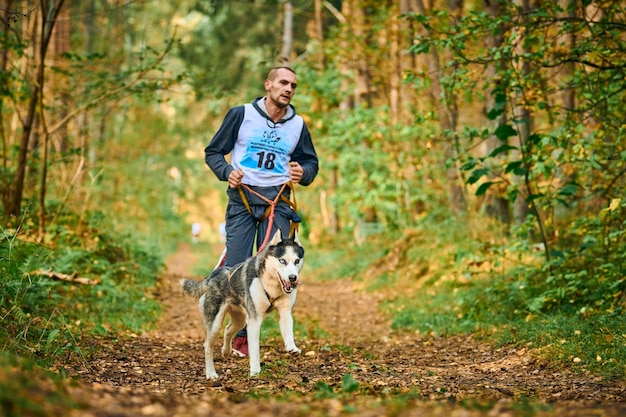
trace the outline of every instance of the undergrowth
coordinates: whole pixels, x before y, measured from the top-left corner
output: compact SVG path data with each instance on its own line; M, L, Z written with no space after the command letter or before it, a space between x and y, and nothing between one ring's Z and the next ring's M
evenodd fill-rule
M563 233L550 261L546 261L540 247L521 237L511 238L501 226L478 219L451 220L432 222L427 218L414 228L397 234L372 236L360 246L349 245L326 256L322 249L316 262L316 273L326 279L348 278L362 282L369 291L384 291L387 300L381 308L389 315L396 330L408 330L437 335L470 333L498 344L511 344L533 348L555 364L571 366L574 371L590 372L610 378L623 378L626 374L626 319L623 314L626 306L626 255L623 226L615 228L588 227L598 219L583 220Z
M88 360L90 340L100 337L121 337L139 331L155 322L161 308L152 295L158 274L163 268L162 256L158 248L119 234L108 232L107 228L89 224L81 226L75 217L69 215L49 229L45 243L41 244L33 240L35 225L31 219L25 219L16 227L0 227L0 346L2 353L0 364L0 376L16 372L27 380L33 375L33 369L54 369L57 360ZM1 377L0 381L1 405L4 410L15 411L12 415L22 415L21 411L31 415L39 415L37 399L29 397L29 385L17 379ZM48 373L40 372L37 378L43 381L49 379ZM57 384L51 380L42 386ZM77 277L91 281L76 281ZM59 380L65 375L60 371ZM58 391L50 389L51 395Z
M77 408L78 404L68 395L66 383L57 375L37 366L34 362L3 351L0 355L0 411L6 416L30 416L34 417L59 416L67 414L67 409Z

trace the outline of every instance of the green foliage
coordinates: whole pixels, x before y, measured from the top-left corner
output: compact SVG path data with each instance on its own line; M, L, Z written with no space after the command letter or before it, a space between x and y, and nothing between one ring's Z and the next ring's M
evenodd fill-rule
M341 387L341 388L344 393L349 394L358 390L359 388L359 384L351 374L344 374L342 378Z
M261 330L261 339L267 339L271 338L278 339L282 340L278 321L279 317L277 312L271 312L265 316ZM309 331L307 327L307 323L303 323L295 319L294 324L294 333L297 338L304 338L308 337Z
M355 245L354 236L344 233L335 235L332 245L314 246L307 253L306 268L316 272L317 279L324 280L331 280L349 278L349 279L360 280L360 273L367 269L376 259L380 259L389 251L389 247L385 244L380 244L381 237L366 240L362 245ZM366 252L368 256L362 256Z
M391 2L359 2L364 30L329 29L323 46L306 40L309 1L296 16L295 64L301 86L294 103L308 121L322 162L320 176L303 200L316 212L321 191L328 195L343 232L332 236L320 225L304 225L309 230L320 229L323 241L306 263L324 279L362 280L370 290L398 288L398 296L384 304L396 328L436 333L478 332L504 342L543 347L565 362L580 357L581 368L616 376L624 376L623 320L625 281L625 144L623 2L606 1L592 23L579 10L564 19L558 2L542 2L542 8L522 13L513 2L502 2L498 16L475 10L458 17L443 9L406 16L425 31L407 46L415 54L441 53L443 67L436 73L418 70L406 76L403 88L415 105L412 123L393 123L386 104L389 51L390 32L371 36L389 25ZM45 364L59 357L85 358L87 338L138 331L153 321L159 309L151 294L163 255L187 236L185 202L191 202L200 212L216 202L200 203L206 174L201 152L225 108L237 98L224 96L234 91L246 100L262 93L261 82L277 54L281 27L277 23L283 1L256 2L247 9L230 2L198 1L128 5L110 10L97 1L71 6L111 37L74 36L73 48L52 66L59 97L71 94L74 107L86 105L84 133L67 128L68 150L53 146L47 206L50 214L43 245L32 242L38 225L29 217L13 228L5 225L0 240L0 339L1 348ZM508 231L476 229L474 221L492 225L478 212L456 217L447 208L445 168L460 166L467 190L478 197L472 204L494 196L532 206L532 217ZM443 87L442 102L448 106L458 97L461 127L456 132L440 132L435 111L420 94L431 87L434 75ZM0 100L21 106L29 96L32 88L15 65L0 72ZM170 17L175 15L185 26L176 56L160 63L157 43L171 35ZM339 388L318 382L318 398L335 398L359 392L359 383L346 373ZM371 81L367 107L345 108L354 98L355 72L366 71ZM97 286L74 285L33 274L38 268L100 280ZM10 163L0 168L0 186L6 198L16 167ZM29 45L4 36L0 42L16 57L22 56ZM80 164L75 176L88 179L72 201L67 194L76 184L65 181L75 169L73 163ZM65 101L44 101L45 110L55 117L72 110ZM128 87L114 102L94 103L95 98L115 91L120 84ZM1 401L23 401L14 388L1 385ZM567 91L575 92L575 108L567 109L557 97ZM275 319L270 315L263 337L280 337ZM454 140L457 157L443 156L440 150L445 140ZM190 89L168 94L171 86L185 80L183 73L189 74ZM28 162L29 173L39 171L40 157L36 152ZM147 77L132 85L128 83L158 61ZM35 202L34 176L29 179L28 202ZM6 148L8 159L14 159L19 148L12 142ZM2 114L8 120L20 111L3 106ZM298 334L309 335L320 329L296 327ZM324 69L313 56L325 51ZM571 34L576 40L569 45L562 40ZM34 412L27 403L16 410ZM19 131L4 136L15 142ZM489 151L478 152L489 141Z
M246 91L255 91L259 95L263 94L262 81L271 67L277 64L283 32L283 27L275 22L282 20L284 5L282 1L272 1L254 2L241 7L241 3L197 1L192 7L188 19L197 21L187 41L181 44L179 55L189 72L193 89L200 98L207 97L241 94ZM300 55L305 51L307 38L307 13L312 12L312 4L300 2L297 6L300 12L293 15L293 54ZM253 95L243 99L252 100Z
M359 389L359 384L354 378L351 374L344 374L342 377L339 393L336 392L334 388L330 385L323 381L317 381L317 390L314 395L314 398L319 399L327 399L341 397L346 397Z
M0 238L0 313L0 345L5 350L42 363L54 360L57 356L74 354L85 356L83 338L90 336L136 332L155 320L159 311L159 305L149 293L156 283L156 275L163 268L158 253L142 247L141 243L125 237L104 232L92 227L77 232L75 223L56 224L55 247L42 246L27 240L22 231L3 229ZM54 280L46 276L44 272L51 272L95 280L97 285L84 285Z
M326 172L321 175L328 175L334 171L340 172L334 202L338 211L347 215L346 223L355 228L361 223L381 223L386 230L395 230L412 223L416 206L429 206L429 201L433 200L435 190L428 186L435 174L430 168L435 166L433 158L426 147L416 146L406 146L407 137L417 138L430 135L426 127L419 125L411 127L390 126L386 109L358 109L344 117L330 121L324 134L318 134L320 151L326 161L325 166ZM419 169L419 176L414 170Z
M314 394L314 398L317 399L327 399L336 398L336 395L332 386L323 381L318 381L316 386L317 390Z
M77 408L77 405L68 394L66 387L61 381L58 375L44 370L35 366L34 362L25 360L5 351L0 351L0 409L5 417L18 417L23 416L44 417L54 415L66 415L70 409Z
M481 97L488 99L487 118L497 123L490 128L467 126L459 134L460 168L469 189L479 198L495 196L530 210L530 217L516 219L518 228L513 245L530 246L529 240L539 240L546 263L524 273L535 292L527 303L518 307L524 311L578 311L611 312L622 307L619 300L624 287L624 226L623 191L626 187L626 150L624 146L624 100L626 88L615 80L623 77L626 49L620 34L624 16L620 2L610 1L602 4L602 11L590 26L580 4L570 3L571 10L563 10L558 2L542 3L540 7L522 11L513 3L502 3L496 11L472 11L462 16L453 16L447 11L431 10L428 15L408 15L409 19L426 29L411 48L415 54L425 54L435 49L452 57L454 64L447 66L440 80L450 92L464 91L465 97L475 103ZM485 83L478 78L486 66L495 74ZM490 151L482 153L470 151L481 143L490 143ZM403 315L402 322L420 321L407 312ZM571 105L560 97L564 93L571 93ZM563 74L555 79L555 69ZM516 217L525 214L516 210Z
M568 231L567 238L577 250L554 258L553 262L541 263L533 246L518 245L519 239L505 240L498 246L454 235L455 239L448 229L430 227L424 222L422 233L428 235L430 240L441 241L443 245L433 252L428 241L412 240L408 243L416 253L420 253L432 264L439 264L440 268L418 281L415 276L403 277L402 270L389 271L387 283L401 289L400 294L385 303L384 308L393 318L393 327L397 329L411 329L439 335L474 333L495 341L539 348L557 362L572 363L573 358L580 358L576 369L587 370L611 377L623 377L626 373L626 346L623 335L625 304L623 233L624 220L620 217L618 221L621 229L593 237L587 232L601 230L597 225L589 226L588 222L603 221L605 216L617 216L624 207L615 202L611 208L605 209L599 218L582 221ZM622 248L614 252L605 250L618 244ZM407 278L413 282L411 289L407 290Z

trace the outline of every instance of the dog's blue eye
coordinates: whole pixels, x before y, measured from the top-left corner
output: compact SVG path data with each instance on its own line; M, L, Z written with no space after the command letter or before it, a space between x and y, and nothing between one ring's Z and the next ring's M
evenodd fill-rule
M281 259L279 261L282 265L286 265L287 262L285 261L287 260Z

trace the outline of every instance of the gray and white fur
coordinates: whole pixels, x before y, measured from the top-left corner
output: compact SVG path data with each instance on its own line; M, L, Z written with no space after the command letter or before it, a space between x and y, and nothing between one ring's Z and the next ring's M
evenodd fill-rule
M230 321L224 331L222 355L232 355L232 341L237 332L247 325L248 345L251 377L260 374L260 333L264 315L270 311L275 310L279 313L279 325L286 352L299 354L301 350L294 343L292 310L296 300L299 277L304 261L304 250L295 234L293 238L282 239L279 229L265 248L256 255L233 267L223 267L215 269L210 275L201 281L182 279L180 283L185 293L199 299L200 310L203 316L206 333L204 346L206 378L211 379L219 378L214 366L212 345L215 337L220 330L226 316L230 315Z

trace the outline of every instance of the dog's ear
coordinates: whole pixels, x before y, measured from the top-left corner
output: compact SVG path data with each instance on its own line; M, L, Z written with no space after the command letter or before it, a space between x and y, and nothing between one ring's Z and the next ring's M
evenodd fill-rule
M269 244L273 246L277 245L278 244L282 241L282 237L281 230L278 228L274 234Z

